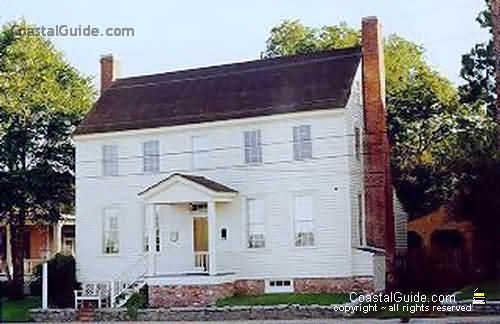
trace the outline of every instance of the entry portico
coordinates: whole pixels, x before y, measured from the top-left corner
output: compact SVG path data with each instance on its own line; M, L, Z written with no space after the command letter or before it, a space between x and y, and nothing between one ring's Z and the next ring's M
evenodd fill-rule
M144 236L145 249L148 254L148 276L155 276L172 274L169 264L185 261L187 255L182 255L182 260L172 255L161 255L163 236L167 239L166 244L175 245L181 235L189 238L192 234L193 241L192 247L192 268L185 268L180 272L187 273L207 273L211 276L217 275L216 241L217 237L216 218L216 204L224 204L231 203L238 193L236 190L210 179L200 176L175 173L142 191L138 194L145 202L146 207L144 223L146 232ZM170 231L167 235L161 233L160 217L164 217L168 229L169 219L169 212L161 212L161 206L169 206L176 207L177 214L181 213L180 218L192 217L192 226L183 226L181 231Z

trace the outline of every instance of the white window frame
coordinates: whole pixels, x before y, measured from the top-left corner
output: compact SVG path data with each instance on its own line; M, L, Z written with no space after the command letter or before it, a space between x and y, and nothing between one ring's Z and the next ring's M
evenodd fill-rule
M265 293L289 293L294 292L294 281L291 279L271 279L269 280L265 280Z
M160 173L160 144L158 140L151 140L149 141L143 142L142 149L143 147L143 173Z
M193 217L207 217L208 213L208 203L204 202L191 202L193 203L189 203L189 210Z
M245 222L246 226L245 237L245 245L247 249L252 250L257 250L266 248L266 232L265 203L265 199L258 197L249 197L245 199ZM256 221L251 222L250 215L250 201L255 201L255 202L259 201L262 205L262 213L263 213L261 222L254 222ZM251 233L251 226L262 226L262 233L254 234L255 235L259 234L263 236L263 246L252 246L250 241Z
M119 153L117 144L106 144L102 146L102 176L119 176ZM109 153L112 156L108 156Z
M120 246L120 218L119 216L120 212L120 208L115 206L116 207L107 207L103 209L102 216L102 254L104 255L115 256L120 254L121 247ZM116 232L116 251L107 251L107 244L106 242L109 234L112 234L112 232ZM107 218L116 218L116 230L111 229L111 224L109 224L109 229L107 229ZM108 213L110 211L116 212L114 216L109 216Z
M307 124L295 126L292 129L293 153L293 160L299 161L308 159L312 159L313 155L312 138L312 134L311 125Z
M316 196L314 192L306 191L302 192L296 192L291 195L291 200L290 205L292 218L291 222L292 226L292 243L294 247L299 248L312 248L317 246L316 220L315 218L316 210ZM296 217L297 219L296 203L296 199L302 197L310 197L311 201L311 219L310 221L312 225L312 244L302 245L297 245L297 222ZM300 222L306 222L304 219Z
M154 241L155 247L154 253L160 253L162 250L162 240L161 225L160 216L158 210L157 211L155 207L154 214L154 220L153 218L154 224L153 223L155 239Z
M208 164L208 155L210 151L210 147L196 147L195 143L197 139L205 139L209 135L199 134L191 136L191 169L194 170L201 169L205 168ZM207 160L207 162L203 165L197 165L196 160L197 162L197 158L200 159L200 155L202 155L201 158ZM197 163L200 164L200 162ZM198 158L197 156L198 153Z
M262 132L259 128L254 130L250 130L244 131L243 135L244 159L245 164L260 164L263 162L262 149Z

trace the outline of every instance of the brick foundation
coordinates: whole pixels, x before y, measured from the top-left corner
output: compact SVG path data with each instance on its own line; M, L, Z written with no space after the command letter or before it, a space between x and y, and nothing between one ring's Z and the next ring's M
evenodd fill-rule
M179 307L200 307L212 305L219 299L225 298L236 295L260 295L265 293L265 280L238 280L233 283L228 283L208 285L181 285L161 286L157 285L149 286L149 302L152 307L160 307L164 308ZM372 277L348 277L346 278L304 278L294 279L294 291L298 293L329 293L350 292L354 291L361 292L374 292L374 282Z
M222 283L224 284L204 285L183 285L161 286L149 286L149 302L152 307L179 307L196 306L196 307L212 305L219 299L229 297L234 295L234 283Z
M294 280L294 291L298 293L329 293L350 292L354 291L361 292L374 292L374 283L372 277L351 277L349 278L303 278Z
M265 293L265 281L263 280L237 280L235 283L235 293L239 295L260 295Z

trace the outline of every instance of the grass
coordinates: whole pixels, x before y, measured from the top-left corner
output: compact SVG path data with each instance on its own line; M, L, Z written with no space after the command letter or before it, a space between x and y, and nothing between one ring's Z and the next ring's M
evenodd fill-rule
M422 317L440 317L445 316L441 313L435 312L432 311L432 306L436 304L430 302L424 303L409 303L401 302L399 303L376 303L377 307L377 311L371 311L367 313L357 312L353 317L368 318L386 319L393 318L399 318ZM422 311L421 305L429 306L429 311ZM366 304L372 304L371 302Z
M326 294L328 293L310 294L284 293L280 294L269 294L254 296L235 296L223 299L217 301L216 306L244 306L267 305L295 304L302 305L324 305L341 304L349 302L349 294Z
M41 305L41 301L39 297L28 297L22 300L14 301L10 301L6 299L2 299L0 305L1 309L0 314L0 322L26 322L30 321L29 314L29 309L34 308L39 308Z
M500 300L500 280L493 280L471 285L464 288L459 293L456 297L457 300L471 300L473 297L473 293L476 288L479 288L484 291L485 295L486 302L493 300Z

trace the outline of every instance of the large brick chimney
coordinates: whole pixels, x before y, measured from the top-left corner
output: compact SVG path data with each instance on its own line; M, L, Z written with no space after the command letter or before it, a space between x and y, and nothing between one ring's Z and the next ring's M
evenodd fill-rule
M111 54L102 55L100 59L100 74L101 82L100 80L101 94L106 88L110 87L115 80L118 75L118 62L116 58Z
M394 287L394 219L392 193L392 186L390 174L390 148L387 131L385 93L384 51L381 27L377 17L367 17L362 19L362 53L364 116L364 125L365 181L366 241L369 246L385 250L386 268L386 288L390 289Z

